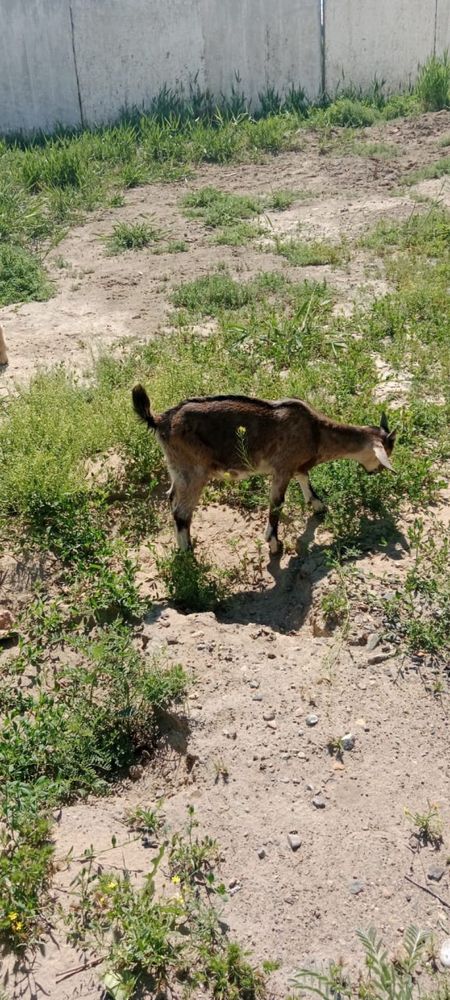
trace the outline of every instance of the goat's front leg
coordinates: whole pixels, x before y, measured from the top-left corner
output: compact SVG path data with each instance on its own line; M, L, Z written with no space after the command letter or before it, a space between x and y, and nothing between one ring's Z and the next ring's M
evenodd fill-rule
M306 504L310 503L314 511L318 513L326 511L326 504L322 501L313 488L307 473L303 474L298 474L297 478L301 487Z
M280 479L274 476L272 482L270 497L270 501L268 522L265 535L265 539L269 542L270 553L275 554L279 551L280 545L278 538L278 529L279 521L285 497L288 481Z

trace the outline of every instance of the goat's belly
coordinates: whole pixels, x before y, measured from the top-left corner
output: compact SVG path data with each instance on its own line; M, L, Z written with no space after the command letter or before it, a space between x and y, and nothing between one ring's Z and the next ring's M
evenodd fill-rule
M267 475L272 473L272 468L267 463L261 462L254 466L249 463L248 467L240 469L219 469L213 471L213 479L230 479L233 481L238 481L246 479L253 475Z

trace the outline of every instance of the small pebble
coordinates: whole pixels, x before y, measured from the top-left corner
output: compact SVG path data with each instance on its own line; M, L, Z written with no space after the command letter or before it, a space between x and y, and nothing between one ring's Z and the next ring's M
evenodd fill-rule
M312 713L306 717L305 722L306 720L306 725L310 727L314 727L318 722L319 718L316 714Z
M295 852L300 848L302 842L300 837L297 834L291 833L287 836L288 843L292 851Z
M446 870L445 867L435 866L428 871L427 876L428 879L434 881L439 882L444 875Z
M375 632L370 634L367 639L366 648L368 652L373 652L380 642L381 638L380 634Z
M326 807L326 803L322 796L318 795L312 799L312 803L316 809L323 809Z
M257 853L259 858L262 859L264 859L266 855L264 848L260 848Z
M450 968L450 938L446 938L442 943L439 954L440 961L445 968Z
M275 719L275 711L272 709L266 709L263 713L263 718L265 721L269 721Z
M349 751L353 749L355 744L355 737L350 733L346 733L342 738L342 745L344 750Z
M350 884L350 891L352 895L357 895L364 891L364 885L361 881L354 879Z
M143 766L138 764L139 765L131 765L128 772L129 776L132 781L138 781L143 776L144 770Z

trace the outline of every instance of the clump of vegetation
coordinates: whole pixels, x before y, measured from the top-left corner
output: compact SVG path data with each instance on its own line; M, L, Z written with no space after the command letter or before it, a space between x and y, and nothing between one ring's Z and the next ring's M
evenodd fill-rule
M78 795L103 792L124 766L134 761L145 750L152 751L161 711L180 701L186 690L187 678L180 666L168 667L158 659L144 660L132 645L132 632L119 620L89 635L81 633L75 622L48 602L30 609L28 625L23 623L21 653L5 676L1 700L2 716L2 742L0 750L0 807L3 853L0 868L0 928L4 941L16 947L34 940L40 932L47 903L46 892L51 872L53 851L50 833L49 809ZM32 671L32 687L22 688L23 678ZM56 650L62 662L56 672L51 664ZM72 650L70 664L65 665L64 651Z
M0 306L15 302L44 301L52 296L52 286L46 275L42 265L36 254L26 248L6 243L0 246Z
M329 264L342 265L348 258L348 252L342 244L334 244L327 241L303 241L297 238L285 240L276 237L274 245L275 251L287 259L289 263L295 266L316 266Z
M408 533L414 561L407 573L401 589L393 597L384 602L384 612L388 629L393 627L396 641L401 641L411 653L428 653L441 657L445 660L450 652L450 581L448 570L450 551L449 539L443 532L427 535L422 518L417 518Z
M204 276L179 286L172 294L172 301L175 306L184 308L199 315L215 315L221 310L238 309L249 303L252 297L252 288L234 280L228 274L219 272L214 274Z
M450 106L450 63L447 52L441 57L431 56L420 70L416 86L417 94L425 111L437 111Z
M127 223L123 222L116 224L113 228L113 233L104 239L110 254L115 254L124 252L130 250L139 250L154 244L161 239L161 230L152 223L141 221L143 222Z
M223 245L241 245L263 233L265 228L260 221L256 224L245 221L257 217L261 220L262 213L270 209L283 210L290 206L295 199L294 193L289 191L274 192L269 196L260 196L238 195L207 187L186 195L182 202L190 217L200 218L208 228L219 231L213 241Z
M443 823L441 813L438 804L427 802L428 808L423 812L414 812L405 808L405 815L414 827L414 836L419 846L425 846L430 845L438 849L442 843Z
M207 838L203 840L193 834L196 821L190 808L187 832L173 835L168 852L169 871L173 872L171 880L172 895L158 896L154 879L166 855L162 845L141 887L137 888L127 870L118 877L107 872L97 873L92 870L96 858L91 856L73 884L79 901L65 916L69 941L80 948L89 950L104 959L106 970L103 976L104 986L115 1000L132 1000L143 986L154 992L171 992L175 983L181 981L189 989L207 989L216 1000L261 1000L266 994L266 976L251 965L241 947L227 936L220 925L215 900L225 895L225 887L216 878L215 869L219 860L217 846Z
M414 974L420 963L424 960L427 941L426 935L413 925L405 931L401 956L395 959L389 957L382 940L378 938L375 930L371 928L366 932L358 931L358 937L364 947L366 972L362 973L359 978L353 981L346 975L342 962L333 962L326 971L322 972L302 968L293 979L293 985L303 993L309 993L318 996L323 1000L329 1000L338 994L350 998L365 996L376 996L378 1000L414 1000L420 993Z
M158 568L167 591L167 596L183 610L192 611L207 611L216 610L224 601L227 595L227 589L225 583L213 569L209 563L195 557L192 551L185 552L176 550L171 556L159 561Z

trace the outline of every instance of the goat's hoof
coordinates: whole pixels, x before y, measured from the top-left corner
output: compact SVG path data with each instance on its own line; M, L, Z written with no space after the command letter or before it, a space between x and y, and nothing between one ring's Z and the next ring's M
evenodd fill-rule
M276 554L281 553L282 549L282 543L273 535L269 540L269 550L272 556Z

